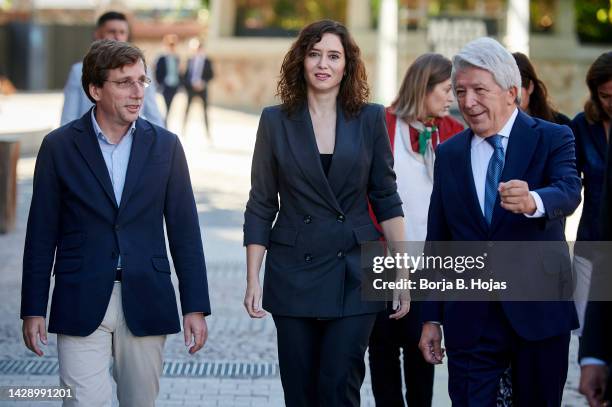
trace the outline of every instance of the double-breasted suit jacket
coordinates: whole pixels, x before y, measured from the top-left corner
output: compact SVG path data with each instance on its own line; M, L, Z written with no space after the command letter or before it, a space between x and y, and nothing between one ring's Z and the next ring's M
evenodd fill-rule
M341 108L337 108L336 137L333 157L327 178L323 170L307 104L290 116L279 106L265 108L261 116L252 164L252 186L245 213L244 244L260 244L267 248L263 297L263 307L273 314L285 316L331 318L377 312L384 308L384 303L362 301L361 294L362 272L360 262L360 243L379 240L380 236L368 213L368 197L379 222L403 215L393 167L393 158L384 121L383 106L368 104L354 117L347 117Z

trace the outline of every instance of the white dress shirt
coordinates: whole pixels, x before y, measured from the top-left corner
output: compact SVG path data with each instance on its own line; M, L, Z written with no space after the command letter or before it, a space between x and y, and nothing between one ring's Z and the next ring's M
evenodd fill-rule
M479 203L481 210L484 216L485 187L487 171L489 163L495 149L486 141L484 137L474 134L471 141L471 161L473 177ZM510 135L515 121L518 114L518 108L516 108L506 123L497 134L502 136L502 144L505 158ZM544 217L545 213L545 209L540 196L535 191L529 191L536 203L536 212L532 215L524 214L530 218Z

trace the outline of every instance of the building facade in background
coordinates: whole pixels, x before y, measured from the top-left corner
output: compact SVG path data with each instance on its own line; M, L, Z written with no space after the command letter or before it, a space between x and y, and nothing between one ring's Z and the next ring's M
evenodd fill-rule
M132 29L132 40L143 49L150 62L162 51L161 39L165 34L176 33L182 41L178 48L179 53L186 55L188 39L195 36L205 40L207 53L215 60L217 75L210 89L215 104L257 111L262 106L278 102L274 96L282 58L301 27L312 21L323 18L336 19L346 24L362 49L374 95L382 95L396 92L382 92L375 87L388 86L395 87L412 61L421 53L435 51L450 56L466 42L481 35L493 36L512 49L529 53L541 77L545 80L554 103L559 110L571 116L580 110L587 94L584 78L590 62L612 45L612 6L608 0L391 0L397 5L396 68L394 72L397 81L380 82L375 79L385 68L385 61L380 61L380 22L389 23L381 13L383 3L389 0L57 0L0 0L0 65L15 59L15 50L7 51L15 36L14 31L25 30L21 43L29 41L38 49L31 52L47 59L35 66L39 77L34 87L61 88L69 66L86 52L96 16L111 8L130 12ZM0 69L11 72L6 63ZM20 24L26 27L15 29Z

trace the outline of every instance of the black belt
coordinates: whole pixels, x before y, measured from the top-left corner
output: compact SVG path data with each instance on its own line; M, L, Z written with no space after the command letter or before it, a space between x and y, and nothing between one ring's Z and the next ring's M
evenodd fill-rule
M122 281L122 268L117 268L115 271L115 281Z

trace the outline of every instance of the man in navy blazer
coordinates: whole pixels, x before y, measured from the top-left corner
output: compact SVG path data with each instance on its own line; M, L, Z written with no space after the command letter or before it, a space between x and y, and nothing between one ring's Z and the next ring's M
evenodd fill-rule
M428 222L427 241L564 241L564 218L572 213L580 203L580 184L575 165L574 140L570 128L532 118L519 110L521 76L512 55L497 42L489 38L480 38L466 45L453 60L452 79L460 110L469 128L438 147ZM512 387L514 403L520 406L559 406L567 373L570 331L578 326L573 303L568 301L497 302L430 302L424 303L423 318L424 322L420 346L424 356L430 363L441 363L444 354L441 344L443 325L449 372L449 393L454 406L495 406L501 377L508 366L512 366ZM562 253L567 260L569 270L569 253Z
M109 372L111 354L119 402L127 406L153 406L158 393L165 337L181 330L164 234L164 222L178 279L186 344L192 354L202 348L207 336L205 317L210 311L205 264L197 213L185 156L177 136L138 117L147 83L145 60L141 50L123 42L100 40L93 44L83 63L83 88L95 106L82 117L48 134L43 141L37 158L24 252L21 313L25 346L42 357L38 341L47 344L45 321L52 269L55 279L48 331L57 333L60 382L75 389L76 398L65 401L65 405L91 406L110 405L112 388Z
M199 97L202 101L203 106L204 124L208 140L211 136L209 127L208 108L208 91L209 83L214 77L214 72L212 60L205 52L204 44L195 38L190 41L190 47L194 53L192 57L188 59L187 66L183 76L183 84L187 92L188 97L184 119L184 127L186 124L190 108L195 97Z

